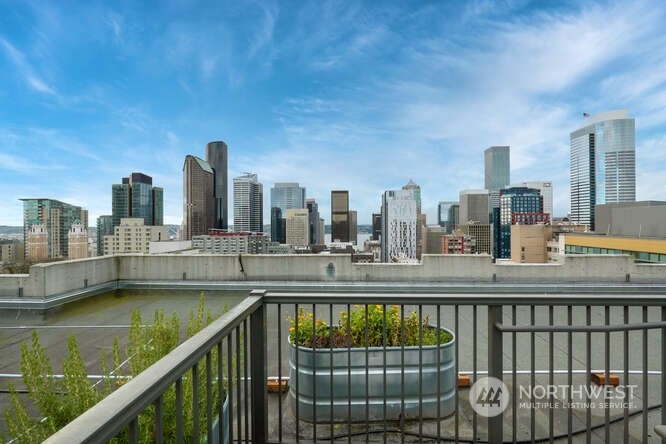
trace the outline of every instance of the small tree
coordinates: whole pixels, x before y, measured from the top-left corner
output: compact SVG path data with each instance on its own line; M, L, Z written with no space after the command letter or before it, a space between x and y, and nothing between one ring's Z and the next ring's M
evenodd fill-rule
M39 341L37 332L33 331L30 348L24 341L22 345L21 371L32 405L28 406L12 384L10 384L10 406L4 412L10 435L17 444L41 442L98 402L131 377L137 375L175 348L179 342L180 323L175 313L168 319L162 311L156 311L152 324L143 324L140 311L134 310L131 316L128 345L125 353L126 359L122 361L118 338L114 339L112 362L113 369L109 371L108 357L104 351L101 357L101 367L104 377L100 384L91 385L74 335L69 336L67 357L63 360L63 379L54 378L49 358ZM203 292L196 312L191 308L188 322L187 337L191 337L215 319L205 307ZM185 436L191 435L193 428L192 407L193 397L193 379L187 376L183 381L183 421ZM165 441L170 442L175 435L175 388L171 387L163 396L165 424ZM140 442L154 442L154 410L152 406L139 416ZM199 421L202 425L205 418L205 372L201 371L199 375ZM214 408L219 407L218 390L214 390ZM217 350L212 350L211 358L215 364L218 358ZM123 443L127 437L125 431L116 440ZM124 375L120 373L127 363L130 371ZM215 380L215 384L224 382Z

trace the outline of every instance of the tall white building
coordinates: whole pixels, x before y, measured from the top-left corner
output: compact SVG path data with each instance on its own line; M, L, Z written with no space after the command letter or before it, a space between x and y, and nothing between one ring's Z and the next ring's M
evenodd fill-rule
M635 121L626 110L616 110L598 114L586 120L584 126L570 134L570 168L571 222L588 226L594 231L594 219L595 205L611 203L634 202L636 198Z
M239 232L263 232L263 185L259 183L257 174L247 173L242 176L233 179L234 204L234 231Z
M546 181L526 181L513 184L509 187L523 187L537 189L539 190L543 199L543 212L549 214L552 221L553 215L553 193L552 182Z
M417 202L412 189L402 190L386 191L383 196L382 205L382 262L408 262L417 260Z
M310 230L309 227L309 213L307 209L287 209L286 214L286 243L292 246L300 246L304 247L308 246L310 242L309 235Z

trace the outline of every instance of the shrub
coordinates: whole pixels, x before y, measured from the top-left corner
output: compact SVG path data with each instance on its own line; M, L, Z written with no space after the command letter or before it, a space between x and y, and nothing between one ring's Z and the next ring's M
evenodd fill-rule
M10 405L4 412L10 435L15 444L41 442L92 406L125 382L151 365L174 349L179 343L179 318L174 314L168 319L162 311L156 311L152 324L144 324L139 309L132 312L128 343L124 360L116 337L113 348L113 370L108 371L109 363L104 353L101 358L102 372L105 376L100 384L91 385L74 334L68 338L68 353L63 362L63 379L54 378L50 361L39 341L37 332L33 331L31 344L22 343L21 372L32 405L28 405L10 384ZM171 387L163 396L165 425L164 440L172 443L175 439L175 388ZM187 332L187 337L191 337L215 319L204 307L203 293L200 298L197 311L190 310ZM185 436L189 436L193 430L192 399L192 377L183 378L183 428ZM151 406L139 416L139 442L154 442L154 407ZM204 424L206 389L205 372L199 371L199 401L200 423ZM129 442L126 430L111 442ZM220 401L217 397L218 390L213 389L215 412ZM212 362L217 362L218 354L215 348L211 353ZM226 359L222 356L222 366L226 369ZM129 370L122 372L128 362Z
M427 315L421 317L414 311L406 315L401 307L396 305L388 307L384 305L355 305L349 312L345 311L340 312L340 318L337 325L331 326L319 319L315 319L313 314L300 308L296 318L289 317L290 326L289 337L291 343L312 348L366 347L433 345L446 343L452 341L452 335L448 332L431 326Z

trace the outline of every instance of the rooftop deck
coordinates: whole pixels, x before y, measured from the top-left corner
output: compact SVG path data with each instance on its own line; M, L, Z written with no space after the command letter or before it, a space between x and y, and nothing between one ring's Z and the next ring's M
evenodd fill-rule
M428 292L427 285L410 293L406 288L347 288L336 292L290 291L258 291L245 298L237 292L230 300L209 296L206 301L220 306L240 301L234 308L151 369L118 389L112 396L54 436L48 442L96 442L107 440L121 429L136 427L135 417L148 406L160 405L163 390L191 376L194 367L212 381L227 381L231 412L231 427L221 431L222 440L228 431L231 439L253 442L398 441L520 442L524 441L583 442L646 442L658 440L653 427L665 423L661 406L664 398L662 378L666 288L654 286L610 285L573 285L557 288L534 285L464 285L447 287L447 292ZM267 377L289 380L288 317L294 317L300 307L314 312L316 317L335 325L341 312L356 304L398 305L405 314L414 310L438 324L456 332L455 375L469 375L472 384L486 376L495 376L506 384L509 400L502 414L488 418L474 411L468 388L456 388L454 413L448 417L369 420L361 416L337 422L320 421L315 425L299 416L296 394L266 392ZM116 302L97 314L73 306L42 320L36 317L32 323L56 333L48 338L53 348L70 332L74 321L97 325L85 339L87 354L94 360L101 328L106 328L104 336L121 335L129 318L126 303L141 304L150 311L155 307L187 309L196 303L197 291L188 296L152 300L147 295ZM3 337L13 328L13 333L2 341L2 354L11 356L29 329L18 329L21 319L3 329ZM218 413L211 411L201 422L199 440L205 435L212 438L211 427ZM617 386L600 386L591 381L595 372L608 380L617 375ZM227 359L219 366L210 359L215 349L219 356L244 356L241 360ZM578 394L588 388L603 387L602 398ZM3 373L11 373L11 364L3 362ZM293 391L303 381L288 380ZM157 430L169 427L156 420ZM558 387L555 393L543 393L550 387ZM620 397L621 390L630 391L630 396ZM212 396L206 389L204 399Z

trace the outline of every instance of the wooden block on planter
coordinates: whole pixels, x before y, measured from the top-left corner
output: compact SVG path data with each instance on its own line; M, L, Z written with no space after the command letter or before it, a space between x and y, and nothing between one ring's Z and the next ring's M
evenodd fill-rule
M619 386L619 376L615 374L611 373L609 375L609 379L606 383L605 372L599 372L597 373L591 373L591 381L598 385L604 385Z
M287 391L289 387L289 382L288 378L282 378L281 380L276 377L269 377L267 380L267 391L271 393L283 393Z
M471 379L469 375L465 374L459 374L458 377L458 387L461 388L467 388L471 386Z

